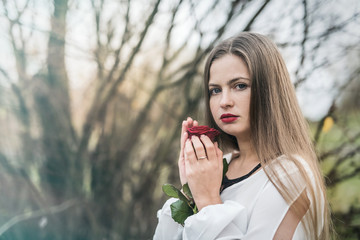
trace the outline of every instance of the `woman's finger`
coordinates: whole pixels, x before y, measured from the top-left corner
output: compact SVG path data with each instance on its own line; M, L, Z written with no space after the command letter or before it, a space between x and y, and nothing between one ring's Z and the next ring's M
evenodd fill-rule
M215 144L214 144L217 157L218 161L219 159L219 164L223 165L221 164L223 164L223 152L219 149L218 144L216 141Z
M193 125L193 119L190 117L188 117L186 121L187 123L187 128L191 128Z
M185 147L184 151L185 153L185 163L188 164L192 164L196 163L196 156L192 143L188 138L185 143Z
M201 135L200 139L206 150L207 155L209 160L217 160L217 155L214 143L210 140L210 138L205 135Z
M223 154L219 147L218 142L216 142L214 143L215 151L218 157L222 157Z
M193 121L189 116L187 119L182 122L181 137L181 151L183 154L183 151L185 144L186 139L188 138L187 129L191 127L193 123Z
M185 136L185 132L187 135L187 122L185 121L182 122L181 137L181 143L179 144L181 144L180 148L181 146L181 151L183 151L184 147L185 141L187 138L187 136Z
M198 160L203 160L207 159L207 156L206 151L203 144L197 136L192 136L191 140L194 148L197 159Z

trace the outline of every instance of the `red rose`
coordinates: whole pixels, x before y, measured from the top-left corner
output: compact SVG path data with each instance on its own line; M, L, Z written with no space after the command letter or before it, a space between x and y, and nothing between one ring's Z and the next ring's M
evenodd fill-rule
M213 128L211 128L207 126L195 126L193 127L187 129L187 130L189 138L191 138L191 136L196 136L200 137L201 135L205 135L207 136L214 142L216 135L217 137L220 133L219 131Z

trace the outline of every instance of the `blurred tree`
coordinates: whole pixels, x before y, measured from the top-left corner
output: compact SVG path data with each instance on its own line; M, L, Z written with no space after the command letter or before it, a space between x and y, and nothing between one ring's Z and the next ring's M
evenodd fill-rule
M332 206L334 210L334 222L338 233L341 239L360 239L360 194L358 190L360 171L360 121L359 86L360 60L358 56L347 60L349 65L356 63L352 72L339 89L338 95L334 98L333 103L329 109L327 114L319 121L315 135L320 153L319 156L323 166L327 184L330 194L334 199ZM319 130L324 127L328 118L335 119L334 126L327 132ZM358 54L359 52L352 52L352 54ZM335 200L338 198L342 200Z
M284 4L284 0L242 1L204 1L176 0L131 1L97 0L79 1L57 0L47 3L31 0L6 1L1 0L1 22L4 26L2 41L9 47L10 61L0 61L0 118L2 139L9 133L15 136L0 146L0 177L2 184L0 191L5 198L0 201L0 239L150 239L157 223L156 212L165 200L160 187L165 182L178 183L177 163L178 141L182 119L189 115L201 120L202 68L205 57L218 41L239 32L253 30L268 34L278 43L285 55L296 55L295 62L290 67L295 86L300 90L315 82L316 74L331 71L338 62L349 54L347 50L358 51L359 32L353 31L360 9L346 13L342 10L329 12L329 6L336 6L336 2L302 0ZM359 125L340 129L340 140L330 146L323 146L333 129L347 124L358 116L358 107L351 108L354 117L346 120L340 113L336 100L317 125L314 137L327 178L330 190L347 180L359 176ZM335 213L346 223L339 223L339 233L355 238L359 231L359 207L353 203L348 211ZM339 91L331 93L334 98L345 91L348 82L358 82L359 64L347 69L351 74L342 76L333 83ZM335 120L335 125L326 133L322 132L324 121L328 116ZM88 86L81 90L86 96L82 99L75 86L79 82L83 82ZM326 54L330 46L338 51L332 55ZM345 10L350 1L342 1ZM1 99L6 95L11 105ZM339 36L350 39L338 42ZM343 163L350 166L343 172Z

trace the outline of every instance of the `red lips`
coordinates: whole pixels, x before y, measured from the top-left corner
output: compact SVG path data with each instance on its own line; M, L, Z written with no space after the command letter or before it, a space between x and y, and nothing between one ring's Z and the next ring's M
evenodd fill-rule
M228 114L222 114L220 118L222 122L226 123L230 123L238 119L238 116L232 114L226 113Z

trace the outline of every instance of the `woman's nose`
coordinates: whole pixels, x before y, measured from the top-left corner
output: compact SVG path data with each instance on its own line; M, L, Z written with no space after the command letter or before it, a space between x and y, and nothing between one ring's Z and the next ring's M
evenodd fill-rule
M232 107L234 104L234 102L232 98L230 93L226 91L223 91L221 98L220 106L223 108L225 108Z

